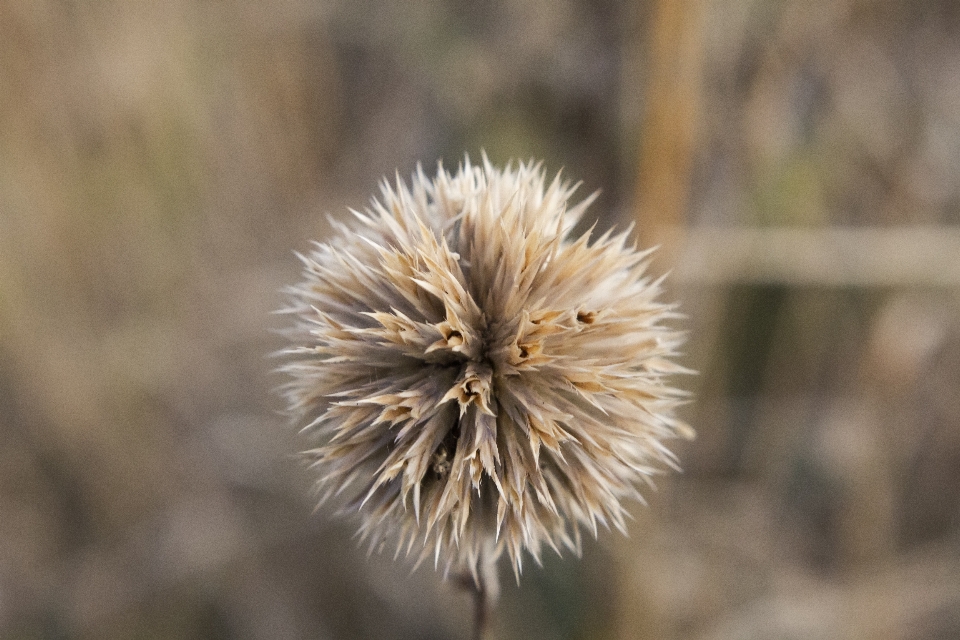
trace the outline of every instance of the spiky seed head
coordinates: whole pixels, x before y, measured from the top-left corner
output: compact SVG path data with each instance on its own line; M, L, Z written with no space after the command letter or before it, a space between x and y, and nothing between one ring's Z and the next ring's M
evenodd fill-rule
M646 275L647 254L628 244L628 234L567 237L593 197L571 205L572 186L558 177L548 184L539 163L495 169L485 157L481 167L465 163L454 176L440 166L434 179L419 170L410 183L382 184L380 194L351 226L338 225L336 239L316 246L303 257L303 281L289 289L292 347L287 350L285 395L292 411L319 445L309 453L322 497L347 495L346 511L360 513L360 534L375 548L392 539L398 550L439 561L446 569L476 571L481 552L498 558L505 550L518 574L524 549L539 562L542 547L580 549L581 526L596 534L598 523L624 529L625 499L640 497L636 486L675 459L662 442L693 433L672 414L684 394L666 383L667 376L684 370L670 361L683 336L663 323L676 316L672 306L658 302L659 282Z

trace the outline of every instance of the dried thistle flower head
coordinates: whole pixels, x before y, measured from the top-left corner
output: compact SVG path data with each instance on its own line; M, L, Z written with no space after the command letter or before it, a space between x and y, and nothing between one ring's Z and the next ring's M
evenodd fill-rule
M482 168L466 162L454 176L440 168L432 180L419 170L410 185L386 183L354 227L340 226L338 237L303 256L303 281L288 291L293 304L284 311L295 316L285 390L290 407L320 443L309 455L320 477L318 485L324 495L345 493L353 499L346 509L361 513L361 533L375 547L392 538L398 549L442 561L447 569L475 571L483 553L488 563L506 551L518 573L524 549L539 561L542 546L579 550L581 525L596 534L597 522L624 530L624 498L640 498L636 485L675 460L662 441L693 432L672 415L683 393L665 383L665 376L683 370L669 361L682 337L661 323L675 316L671 306L656 301L659 285L645 274L648 253L627 246L627 234L566 238L593 197L571 206L569 200L575 188L557 177L548 185L539 164L495 169L485 158Z

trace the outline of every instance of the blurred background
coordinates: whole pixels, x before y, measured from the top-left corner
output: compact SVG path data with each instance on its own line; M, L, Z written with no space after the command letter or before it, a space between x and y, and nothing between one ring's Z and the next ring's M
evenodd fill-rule
M601 228L638 222L641 242L662 245L655 269L672 271L666 297L681 300L691 338L682 363L701 372L682 381L697 397L684 411L700 438L675 445L685 472L661 477L647 507L636 506L629 539L604 531L581 558L550 559L526 570L518 587L507 575L495 624L498 639L956 639L960 633L960 8L954 0L511 0L0 0L0 639L459 639L469 637L470 600L431 571L365 553L351 538L356 526L313 511L309 476L291 456L301 444L284 418L268 353L279 348L279 288L299 278L293 253L327 237L327 218L366 204L380 178L488 152L494 162L535 157L603 194L591 209Z

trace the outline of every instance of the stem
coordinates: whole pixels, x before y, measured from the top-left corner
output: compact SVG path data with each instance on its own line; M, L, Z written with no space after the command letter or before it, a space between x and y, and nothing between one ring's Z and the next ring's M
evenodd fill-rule
M484 578L481 572L479 583L473 583L473 587L472 591L474 600L474 627L473 640L483 640L488 626L490 605Z
M462 588L470 591L473 598L474 608L474 615L473 640L484 640L490 628L490 619L493 606L499 595L499 583L494 556L488 549L481 555L476 577L468 573L458 575L458 585Z

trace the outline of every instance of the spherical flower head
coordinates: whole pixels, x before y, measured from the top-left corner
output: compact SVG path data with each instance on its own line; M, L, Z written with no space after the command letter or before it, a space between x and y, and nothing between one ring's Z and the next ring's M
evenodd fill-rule
M567 237L593 197L572 206L573 187L558 176L549 185L539 164L496 169L485 158L482 167L465 163L454 176L439 167L435 179L418 170L411 183L382 184L380 197L350 226L338 225L336 238L303 256L303 280L289 290L291 304L285 311L294 316L285 390L291 409L319 445L308 453L323 498L340 494L350 499L344 509L361 514L361 533L375 549L387 541L450 569L475 571L483 554L488 562L506 551L519 574L524 549L539 562L542 547L580 549L581 526L596 534L598 523L624 529L625 499L640 498L637 486L675 459L662 442L693 432L672 415L684 394L666 383L667 376L685 370L670 361L683 336L663 323L677 316L671 306L658 302L659 283L645 274L649 254L628 245L628 234Z

